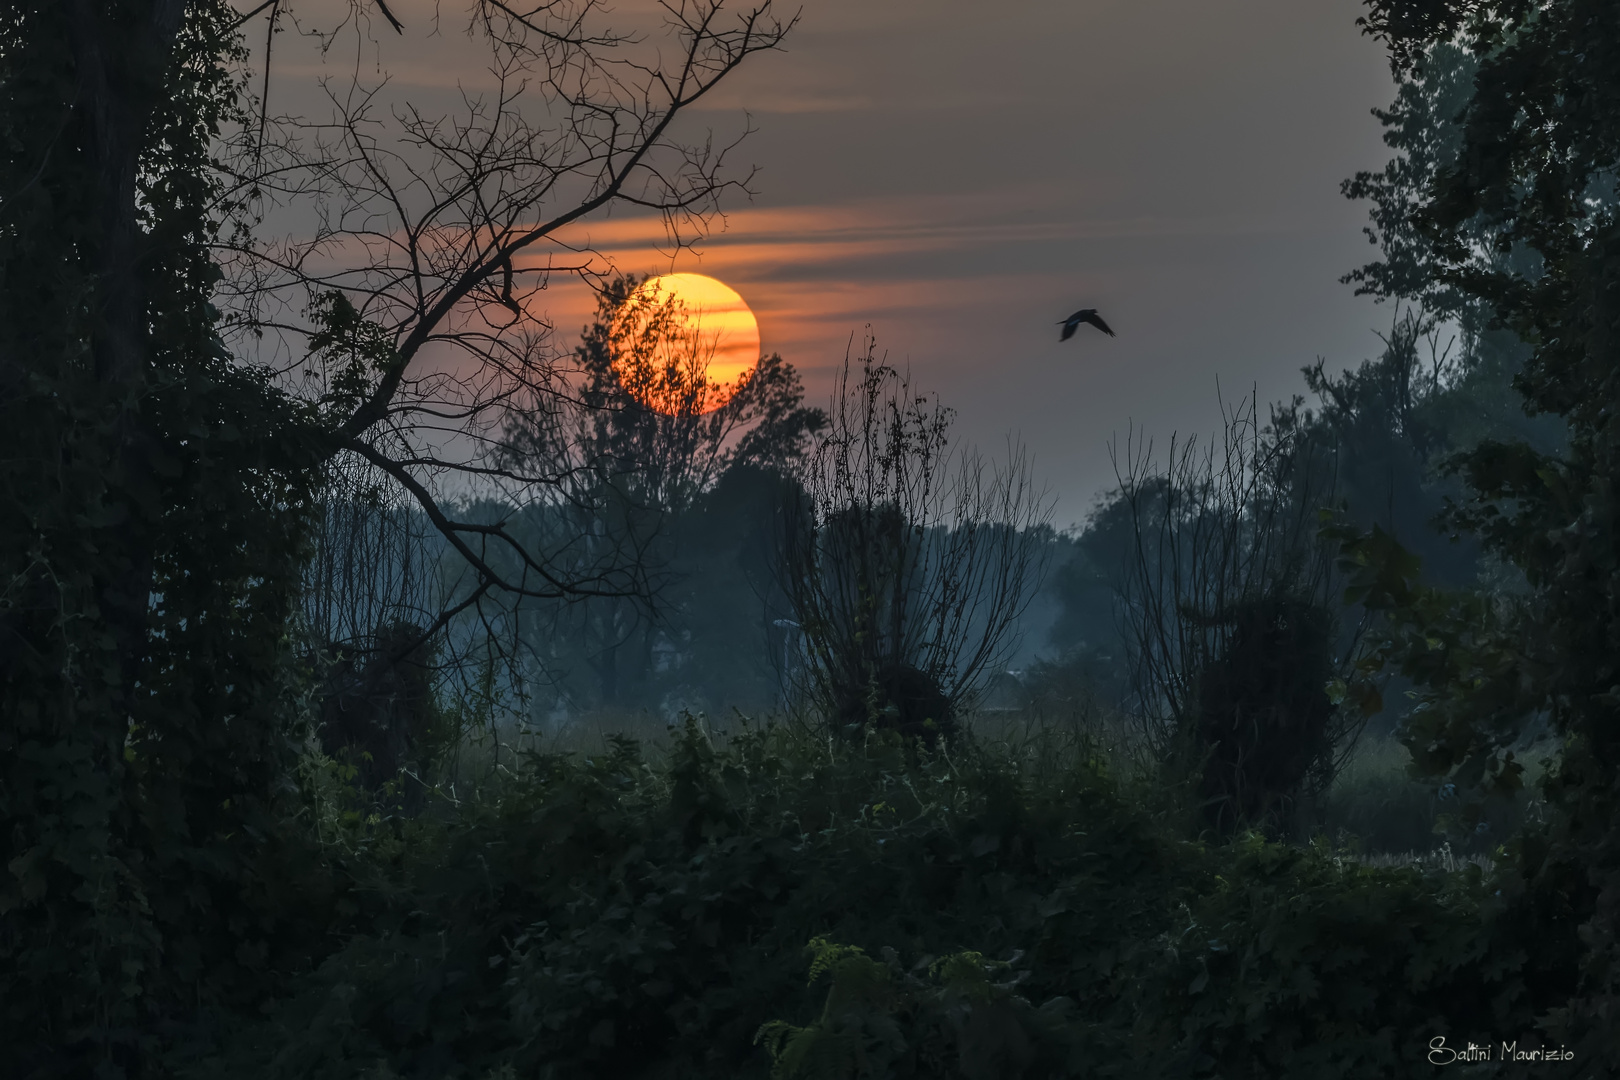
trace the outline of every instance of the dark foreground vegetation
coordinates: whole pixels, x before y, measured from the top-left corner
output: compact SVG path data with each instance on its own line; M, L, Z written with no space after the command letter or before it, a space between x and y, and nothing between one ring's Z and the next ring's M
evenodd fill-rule
M892 735L849 747L775 728L733 727L723 746L690 720L654 763L626 740L589 755L532 754L494 793L439 803L408 819L365 818L340 802L313 801L329 862L323 875L304 873L290 908L307 933L336 934L332 947L267 1012L193 1038L232 1049L220 1059L200 1055L197 1075L765 1075L770 1047L784 1075L1368 1075L1415 1070L1416 1048L1462 1024L1530 1032L1543 995L1565 993L1577 942L1546 912L1469 871L1373 870L1322 847L1299 849L1251 837L1225 846L1188 842L1171 801L1111 776L1100 746L1055 731L1016 743L971 743L934 755Z
M850 364L828 411L807 407L793 367L774 356L720 400L674 308L639 302L635 280L602 281L602 316L565 355L530 308L546 277L529 255L573 251L557 230L618 200L690 227L729 186L713 146L674 140L678 112L789 29L761 10L677 5L667 53L649 57L571 8L470 5L505 90L453 125L399 110L394 144L366 95L336 100L330 125L275 118L243 74L242 13L216 0L7 3L0 33L0 827L0 1073L25 1077L1313 1077L1620 1074L1620 437L1620 6L1605 1L1370 0L1365 28L1388 44L1402 90L1384 118L1395 162L1346 186L1371 204L1378 260L1350 278L1397 309L1384 355L1351 373L1307 372L1318 403L1236 409L1222 442L1118 455L1120 484L1077 535L1053 534L1021 458L995 465L951 448L948 411L871 355ZM1001 676L1043 565L1052 567L1046 659ZM322 216L277 240L276 213L307 204ZM612 732L655 713L655 739ZM1443 858L1390 859L1444 838Z

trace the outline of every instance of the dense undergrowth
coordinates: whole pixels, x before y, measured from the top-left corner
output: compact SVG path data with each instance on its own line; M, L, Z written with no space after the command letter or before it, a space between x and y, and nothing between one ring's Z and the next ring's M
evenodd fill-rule
M849 747L782 726L743 726L722 741L690 717L660 754L611 738L602 753L530 753L469 796L438 789L415 816L389 812L389 797L367 801L329 760L306 772L307 809L321 819L323 879L337 932L317 967L287 974L284 993L258 1016L222 1018L213 1039L172 1063L188 1076L292 1077L709 1076L1431 1075L1424 1048L1434 1034L1531 1030L1552 957L1514 891L1479 871L1372 870L1323 844L1300 849L1253 837L1218 847L1185 840L1175 799L1110 770L1107 752L1083 736L1050 732L1016 742L967 741L937 753L888 735Z

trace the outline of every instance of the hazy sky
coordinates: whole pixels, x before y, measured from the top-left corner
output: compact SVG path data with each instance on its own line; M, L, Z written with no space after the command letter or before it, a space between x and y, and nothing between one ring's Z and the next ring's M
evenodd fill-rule
M1335 370L1373 355L1389 316L1336 280L1372 254L1360 233L1365 210L1338 195L1339 181L1388 158L1370 109L1387 103L1393 91L1381 49L1355 29L1356 0L1003 0L808 0L783 52L755 56L691 119L728 138L751 116L755 130L733 157L739 167L759 166L754 200L738 199L697 252L660 256L655 232L623 220L603 224L597 238L623 271L697 271L725 280L756 310L764 349L779 352L803 371L813 400L825 397L831 370L869 323L883 350L957 411L960 436L994 452L1013 434L1034 450L1038 474L1059 498L1057 524L1081 520L1094 495L1113 481L1106 445L1132 421L1160 437L1212 428L1218 383L1230 400L1257 384L1263 400L1302 391L1298 369L1322 355ZM377 60L400 88L445 87L457 77L444 37L430 41L432 0L390 0L408 27L402 40L379 34ZM1056 322L1078 306L1098 306L1120 336L1111 340L1086 327L1060 346ZM584 322L590 298L564 287L552 293L556 325L570 331ZM289 65L277 77L292 87L308 73Z

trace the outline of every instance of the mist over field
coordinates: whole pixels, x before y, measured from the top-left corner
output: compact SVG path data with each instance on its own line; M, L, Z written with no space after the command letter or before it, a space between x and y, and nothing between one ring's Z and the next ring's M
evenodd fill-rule
M1611 1076L1620 1071L1620 691L1616 691L1620 318L1620 7L1581 0L1489 5L1437 0L983 6L474 0L105 0L9 3L0 34L0 864L0 1073L32 1078L1107 1077Z

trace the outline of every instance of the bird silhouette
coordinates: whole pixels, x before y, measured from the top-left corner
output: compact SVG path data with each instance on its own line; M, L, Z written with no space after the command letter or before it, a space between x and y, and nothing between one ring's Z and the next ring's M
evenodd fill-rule
M1081 323L1089 323L1110 336L1116 336L1115 333L1099 315L1097 309L1082 309L1073 313L1061 323L1063 329L1061 334L1060 341L1066 341L1074 335Z

